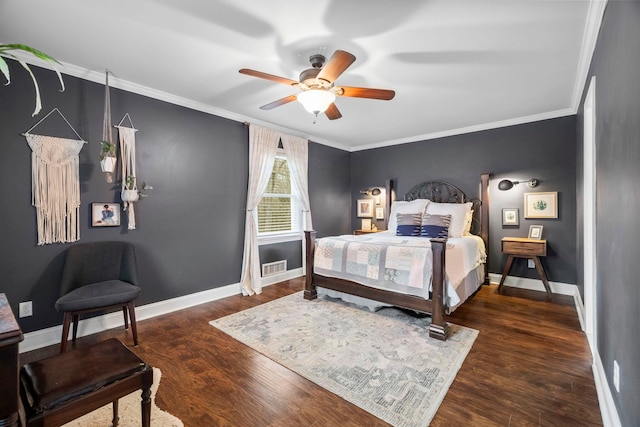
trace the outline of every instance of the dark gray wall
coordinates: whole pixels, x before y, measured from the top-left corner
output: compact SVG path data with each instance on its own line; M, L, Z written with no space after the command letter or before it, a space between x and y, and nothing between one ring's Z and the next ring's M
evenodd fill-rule
M399 200L413 185L430 180L445 180L463 189L469 197L478 198L480 173L487 172L493 173L490 184L491 209L490 214L490 273L501 273L505 263L500 250L500 239L506 236L527 237L529 225L540 224L544 226L543 235L548 241L548 255L544 261L550 281L576 284L576 239L575 164L576 153L575 116L561 118L413 143L398 145L352 153L351 171L353 205L352 228L359 228L359 219L355 218L355 200L360 197L359 189L377 185L384 185L385 179L395 179ZM530 191L558 191L559 219L524 219L523 204L524 193ZM498 191L497 182L506 178L517 180L536 178L542 182L536 189L527 189L522 183L507 191ZM501 221L501 208L520 208L520 227L503 227ZM519 276L537 278L535 270L526 268L526 260L516 260L511 274Z
M596 75L596 226L597 258L598 350L622 424L626 426L636 426L640 417L640 362L639 316L640 296L639 278L640 274L640 243L637 232L640 207L640 167L640 80L637 73L640 68L640 2L611 2L607 4L587 83ZM618 361L620 368L620 394L613 387L613 360ZM583 110L581 106L579 125L581 129ZM582 250L579 252L579 264L583 262ZM582 132L580 131L580 147L582 144ZM581 190L577 199L582 200ZM578 227L582 233L582 221Z
M313 227L319 237L332 235L347 234L351 232L351 204L350 163L351 153L319 144L309 144L309 167L310 201L313 218Z
M87 142L80 153L81 173L81 242L104 240L126 240L135 243L143 292L137 304L146 304L238 282L240 278L244 230L244 214L248 173L248 129L241 123L112 88L111 93L112 115L115 125L128 111L137 129L137 172L139 179L154 185L150 196L136 204L137 230L129 231L125 227L90 228L89 206L93 202L120 202L118 188L106 182L98 164L99 142L102 138L104 86L65 75L66 92L58 93L57 78L54 72L33 67L41 88L44 108L38 117L32 118L33 102L33 87L27 73L17 63L10 63L13 83L0 89L0 193L3 197L3 207L0 211L0 236L2 243L0 262L1 292L6 293L15 312L20 301L33 300L34 317L19 319L20 327L26 332L61 324L61 316L54 309L63 262L63 253L69 244L36 245L35 209L31 205L31 152L22 134L56 106ZM345 226L333 218L350 208L348 170L333 174L325 172L327 164L348 167L349 153L312 144L309 163L312 209L323 232L329 234L337 233ZM300 242L296 244L270 245L264 249L265 258L286 256L289 269L301 267ZM73 138L73 133L55 112L31 133Z

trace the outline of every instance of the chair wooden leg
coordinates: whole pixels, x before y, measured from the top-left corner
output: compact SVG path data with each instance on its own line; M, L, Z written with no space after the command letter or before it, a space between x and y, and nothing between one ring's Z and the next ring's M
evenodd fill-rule
M70 325L72 318L72 313L68 312L64 312L63 328L61 342L60 353L64 353L66 350L67 343Z
M134 344L137 348L138 344L137 327L135 313L135 306L133 301L131 301L127 304L129 315L129 317L131 321L131 329L134 341Z
M73 317L73 328L72 341L75 342L77 337L77 333L79 321L79 316L78 314L74 314Z
M117 427L119 422L118 409L118 405L119 401L118 400L114 400L116 401L113 401L113 416L112 425L113 427Z
M125 305L122 307L124 318L124 326L125 330L128 330L129 328L128 316L127 311L127 305Z

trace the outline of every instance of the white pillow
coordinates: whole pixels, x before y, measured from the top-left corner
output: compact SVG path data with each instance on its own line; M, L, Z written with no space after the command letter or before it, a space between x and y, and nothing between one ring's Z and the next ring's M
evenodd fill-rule
M471 230L473 218L473 215L474 211L470 210L467 214L465 221L465 226L463 232L463 236L467 236L471 235Z
M468 214L471 210L472 206L472 202L462 203L463 204L455 203L442 203L430 202L426 208L426 213L438 215L451 215L451 222L449 228L449 237L455 238L456 237L462 237L464 232Z
M391 207L391 211L389 217L388 230L395 234L397 227L397 219L396 215L399 213L406 214L424 214L426 206L431 202L427 199L416 199L412 201L393 201Z

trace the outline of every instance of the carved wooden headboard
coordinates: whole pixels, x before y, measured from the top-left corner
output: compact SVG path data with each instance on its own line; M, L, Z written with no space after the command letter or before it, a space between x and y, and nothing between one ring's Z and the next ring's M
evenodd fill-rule
M443 203L461 203L472 202L473 216L471 229L471 233L479 236L484 240L487 257L485 267L485 284L489 284L489 208L489 200L488 191L490 173L482 173L480 183L480 199L469 199L461 189L449 183L441 181L436 181L424 182L413 187L404 195L404 200L409 201L416 199L428 199L434 202ZM388 194L395 195L395 191L392 180L387 183Z

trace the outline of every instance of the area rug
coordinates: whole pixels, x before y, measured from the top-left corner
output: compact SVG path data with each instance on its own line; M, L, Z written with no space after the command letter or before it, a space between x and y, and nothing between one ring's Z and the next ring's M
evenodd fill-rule
M139 427L141 424L141 391L139 390L120 399L118 411L119 419L118 427ZM174 416L158 408L154 401L161 377L161 371L157 368L153 368L154 374L154 380L151 390L151 419L150 425L156 427L184 427L182 421ZM110 403L65 425L63 427L111 426L113 417L112 404Z
M395 426L428 426L477 337L477 330L451 324L452 334L446 342L428 337L430 317L413 315L394 308L385 308L375 312L331 299L304 300L300 292L210 322L210 324L282 365L385 421Z

